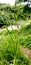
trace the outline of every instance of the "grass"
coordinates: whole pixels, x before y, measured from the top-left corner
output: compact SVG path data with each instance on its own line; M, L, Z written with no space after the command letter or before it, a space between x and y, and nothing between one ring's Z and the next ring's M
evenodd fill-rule
M31 59L29 58L29 56L27 56L26 54L24 55L23 52L20 51L23 49L21 48L21 50L20 50L20 46L23 46L24 48L29 48L31 50L31 24L30 25L22 26L20 31L18 32L18 30L12 30L12 31L10 31L7 29L7 26L5 30L0 31L0 65L31 65ZM9 22L11 23L12 22L11 20L13 20L13 22L15 21L16 25L18 21L19 24L22 24L23 23L25 25L25 23L31 23L31 19L27 18L27 17L25 17L24 13L22 13L23 12L23 9L24 7L20 5L20 6L14 6L14 7L11 7L10 5L4 5L3 4L0 6L0 17L1 17L0 20L1 22L0 23L2 23L2 20L4 24L6 24L6 25L9 24ZM1 19L3 17L3 20ZM31 11L31 8L30 11ZM19 21L18 18L19 18ZM5 22L5 21L7 21ZM7 24L6 23L7 22ZM6 15L5 15L6 14ZM14 15L15 14L15 15ZM14 16L15 16L15 17ZM27 19L27 20L26 19ZM9 20L10 20L10 21ZM14 23L13 23L14 24Z
M12 30L12 31L10 31L7 29L1 32L0 32L0 65L6 65L7 64L7 65L11 65L12 64L12 65L30 65L31 64L31 61L29 61L29 57L27 58L27 56L23 54L23 52L20 52L20 45L23 45L23 47L30 48L31 49L31 33L29 33L31 29L30 27L31 27L31 25L30 24L28 29L28 26L26 27L27 26L23 27L21 29L20 33L17 30ZM28 31L26 32L26 31ZM28 32L28 34L27 33ZM29 30L28 30L29 29ZM25 34L24 34L25 33Z

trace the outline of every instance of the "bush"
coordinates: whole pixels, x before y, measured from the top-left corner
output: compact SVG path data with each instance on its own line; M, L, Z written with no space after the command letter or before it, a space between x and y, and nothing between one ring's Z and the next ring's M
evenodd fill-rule
M5 13L4 12L0 12L0 25L8 25L6 26L10 25L10 20L9 16Z
M20 6L22 5L11 7L10 5L4 4L0 4L0 24L9 25L11 22L12 20L13 23L14 24L13 20L14 22L15 20L15 22L19 20L26 20L27 16L28 15L24 15L23 12L24 6Z

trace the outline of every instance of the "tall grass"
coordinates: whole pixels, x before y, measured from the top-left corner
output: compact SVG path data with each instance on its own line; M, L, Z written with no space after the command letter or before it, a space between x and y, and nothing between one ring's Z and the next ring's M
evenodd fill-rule
M12 31L10 31L7 29L5 31L0 34L0 65L11 65L12 64L12 65L30 65L31 64L31 61L29 61L29 59L27 59L26 55L23 54L23 52L20 52L20 46L22 42L24 44L24 46L28 47L28 45L27 46L25 45L26 44L26 41L27 41L27 43L30 45L28 42L29 42L28 39L31 39L27 37L27 40L25 41L26 38L26 34L24 38L24 35L21 36L21 33L19 35L17 30L15 30L14 31L12 30ZM22 50L22 49L21 50Z

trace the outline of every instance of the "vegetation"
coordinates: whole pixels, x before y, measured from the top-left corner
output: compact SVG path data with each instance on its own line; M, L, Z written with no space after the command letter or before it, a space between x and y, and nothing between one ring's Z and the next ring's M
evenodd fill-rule
M10 31L7 29L1 32L0 33L0 65L12 65L10 64L15 65L31 65L31 61L29 60L29 56L27 59L27 56L22 53L24 52L20 52L20 45L22 45L27 48L30 48L31 50L31 35L30 31L31 27L31 23L30 25L22 27L20 32L19 34L18 30L14 30ZM27 33L28 31L28 35Z
M0 27L2 25L7 25L8 27L8 25L17 23L17 21L23 20L27 21L25 20L29 19L29 17L31 13L31 9L26 6L22 5L16 6L11 7L9 4L0 4L0 25L1 23ZM26 11L27 9L27 13Z
M31 24L27 26L23 26L21 29L21 39L20 37L21 43L20 41L21 45L25 45L24 46L31 49Z
M25 50L25 48L29 50L31 50L31 22L30 25L22 26L21 29L18 31L18 30L14 30L13 29L10 32L7 27L8 25L11 25L11 24L17 24L17 21L25 20L25 21L28 19L29 19L29 16L31 14L31 8L30 8L30 11L29 9L28 6L23 6L24 5L14 6L14 7L11 7L9 4L0 4L0 28L1 26L5 25L6 28L7 28L1 31L0 29L0 65L31 65L31 57L30 58L28 54L24 54L24 52L22 51L22 48L20 48L21 46L24 47ZM26 9L27 9L27 12ZM27 8L28 8L28 9Z

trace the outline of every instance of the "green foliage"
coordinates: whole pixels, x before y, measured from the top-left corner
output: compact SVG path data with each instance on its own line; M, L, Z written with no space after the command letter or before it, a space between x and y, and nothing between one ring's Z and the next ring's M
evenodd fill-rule
M12 21L16 21L15 22L19 20L27 20L28 17L26 16L28 15L23 13L24 7L24 5L14 6L12 7L8 4L0 4L0 24L8 25L13 24L15 23Z
M31 49L31 24L27 26L24 26L22 27L20 32L17 31L19 30L15 30L9 31L6 26L6 30L0 31L0 65L31 65L31 61L29 60L29 56L27 59L26 55L23 54L23 52L20 52L20 45L22 45L27 48ZM26 20L25 17L27 17L27 14L24 14L23 12L24 6L20 6L22 5L12 7L9 5L4 4L0 4L0 24L3 24L9 26L7 25L11 25L9 24L13 22L15 21L22 20L20 19ZM15 23L13 23L13 24L14 24ZM25 16L25 15L26 15L26 16Z
M26 34L31 34L31 22L30 24L26 26L22 26L21 29L21 33Z
M28 26L27 27L24 27L24 29L22 29L22 32L19 33L19 35L17 30L12 30L12 31L10 31L7 29L1 32L0 34L0 63L1 65L6 65L7 64L7 65L11 65L12 64L12 65L30 65L31 64L31 62L29 61L29 58L27 59L26 55L23 54L23 52L20 52L20 45L23 45L23 46L31 49L31 34L29 35L29 34L24 34L22 33L24 30L25 29L25 31L26 31L26 28L28 32L28 28L30 29L31 25ZM27 33L27 32L24 32ZM30 30L29 30L30 31Z
M23 13L30 14L31 14L31 9L30 6L29 8L27 4L24 8Z
M30 8L26 5L27 6L23 5L20 5L11 7L9 4L0 4L0 24L8 25L13 24L15 24L14 21L16 22L22 20L27 21L25 20L29 19L29 17L31 14L31 8Z
M21 27L21 30L20 34L21 32L20 36L21 34L20 40L20 44L23 45L25 45L23 46L31 49L31 23L30 25L24 26Z
M6 13L2 12L0 12L0 24L7 25L11 24L10 23L10 19L7 15ZM6 15L5 16L5 14L6 14Z

